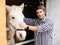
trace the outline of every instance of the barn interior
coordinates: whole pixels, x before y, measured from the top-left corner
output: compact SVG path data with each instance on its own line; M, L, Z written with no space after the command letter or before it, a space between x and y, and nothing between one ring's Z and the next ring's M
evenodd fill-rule
M25 17L30 18L36 19L37 17L35 12L35 8L43 2L43 3L46 7L46 0L6 0L6 5L11 5L9 6L14 5L21 5L23 2L25 6L23 12L23 13ZM25 40L24 41L24 42L27 41L34 39L34 32L29 30L25 30L27 31L27 36ZM35 44L31 43L30 45L34 45ZM28 43L26 44L24 45L26 45L30 44ZM18 43L20 42L15 42ZM34 41L30 41L32 42Z

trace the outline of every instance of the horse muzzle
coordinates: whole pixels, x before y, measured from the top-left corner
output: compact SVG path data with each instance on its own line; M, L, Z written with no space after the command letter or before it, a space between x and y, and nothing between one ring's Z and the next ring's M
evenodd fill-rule
M25 40L26 36L26 31L23 29L17 29L16 32L16 38L18 41L22 41Z

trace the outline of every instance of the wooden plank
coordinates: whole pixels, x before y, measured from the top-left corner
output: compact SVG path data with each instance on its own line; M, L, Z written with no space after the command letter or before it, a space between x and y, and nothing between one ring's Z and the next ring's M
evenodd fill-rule
M0 45L7 45L6 36L6 15L5 4L5 0L0 0Z

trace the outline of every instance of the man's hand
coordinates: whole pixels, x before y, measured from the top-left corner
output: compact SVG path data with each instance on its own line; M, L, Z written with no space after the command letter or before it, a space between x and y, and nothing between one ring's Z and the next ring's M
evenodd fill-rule
M18 25L22 28L27 28L27 26L25 22L22 22Z

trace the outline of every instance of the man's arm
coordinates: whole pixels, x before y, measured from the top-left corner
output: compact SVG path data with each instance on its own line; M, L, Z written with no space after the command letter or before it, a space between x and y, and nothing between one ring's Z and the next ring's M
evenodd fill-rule
M34 26L28 25L27 24L23 22L23 23L20 24L20 27L27 28L27 26L30 27L27 29L34 31L40 32L44 32L50 30L54 29L53 28L53 22L52 21L48 21L40 25Z
M38 27L36 26L30 26L29 24L29 30L36 31L37 31Z
M41 25L33 26L31 26L29 24L29 29L33 31L42 32L49 31L47 30L52 30L53 28L53 22L47 22Z
M34 23L36 19L28 18L24 17L24 22L28 25L34 25Z

